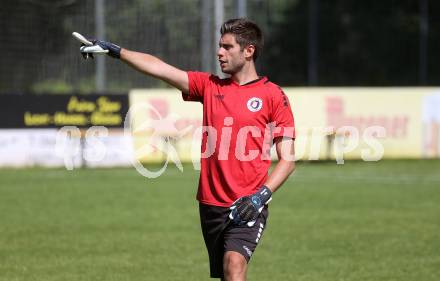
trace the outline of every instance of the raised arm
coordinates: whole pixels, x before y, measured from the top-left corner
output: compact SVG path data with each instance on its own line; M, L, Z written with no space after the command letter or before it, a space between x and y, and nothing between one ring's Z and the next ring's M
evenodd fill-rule
M189 80L186 72L168 64L156 57L148 54L127 50L113 43L101 40L87 39L79 33L74 32L72 35L83 44L80 50L84 58L93 58L93 54L106 54L114 58L122 60L135 69L147 75L160 79L186 93L189 91Z
M132 51L122 48L120 54L120 59L135 69L147 75L160 79L182 91L186 93L189 91L188 77L186 72L164 62L158 58L149 54Z

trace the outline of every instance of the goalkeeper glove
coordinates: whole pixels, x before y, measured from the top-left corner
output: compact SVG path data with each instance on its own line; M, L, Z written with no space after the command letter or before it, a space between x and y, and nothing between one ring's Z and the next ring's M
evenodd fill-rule
M235 201L230 208L231 212L230 211L229 218L237 225L242 225L247 224L250 228L254 225L258 217L262 211L264 207L264 205L269 203L272 198L272 193L270 189L266 186L262 186L259 191L253 194L248 196L244 196Z
M80 49L81 52L84 58L86 59L89 57L93 58L93 54L97 54L96 53L100 54L105 53L109 55L114 58L120 58L121 47L113 43L101 40L90 40L93 44L92 46L86 45L83 44Z
M80 49L81 53L85 59L89 58L93 58L93 54L107 54L115 58L120 58L121 47L115 44L101 40L91 39L86 38L82 35L76 32L72 32L73 37L82 43Z

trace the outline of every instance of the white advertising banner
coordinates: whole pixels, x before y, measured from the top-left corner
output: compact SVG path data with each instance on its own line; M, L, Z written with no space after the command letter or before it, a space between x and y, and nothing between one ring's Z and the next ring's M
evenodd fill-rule
M95 167L129 166L134 158L133 145L131 136L125 136L122 129L107 130L107 129L98 130L91 134L86 131L81 131L75 126L58 129L4 129L0 130L0 167L30 167L34 166L51 167L65 167L70 170L80 166Z

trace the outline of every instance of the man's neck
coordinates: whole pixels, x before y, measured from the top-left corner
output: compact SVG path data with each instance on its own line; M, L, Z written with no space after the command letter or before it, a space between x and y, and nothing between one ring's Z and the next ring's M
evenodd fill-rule
M259 77L256 71L254 63L252 62L245 64L241 70L231 76L231 79L240 85L243 85L255 80L257 80Z

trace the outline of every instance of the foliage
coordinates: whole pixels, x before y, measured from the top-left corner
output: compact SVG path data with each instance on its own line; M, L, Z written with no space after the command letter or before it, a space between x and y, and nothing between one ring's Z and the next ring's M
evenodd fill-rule
M33 93L40 94L44 93L53 94L65 94L72 93L73 89L72 85L69 84L62 80L49 79L44 81L38 82L34 84L33 85L31 89Z
M318 86L398 86L419 85L420 54L420 2L429 0L408 0L404 1L390 0L378 1L314 0L319 3L318 38ZM72 31L79 31L88 36L96 36L94 1L54 0L3 0L0 12L0 23L2 63L0 67L0 93L21 92L31 92L41 86L39 81L62 80L74 88L89 89L79 84L95 75L94 61L83 62L78 54L78 44L71 37ZM201 68L201 0L128 0L124 1L106 0L105 5L105 38L128 48L153 54L173 65L186 70L197 70ZM266 35L266 46L258 65L261 74L268 75L270 79L284 86L308 85L308 54L309 0L248 0L248 16L262 26ZM440 62L440 21L437 15L440 10L440 1L430 0L429 4L428 69L427 85L439 85ZM123 64L106 60L109 91L125 89L163 86L157 80L134 73ZM234 17L235 1L225 0L225 18ZM50 92L61 86L58 82Z
M384 1L376 1L318 0L319 4L318 65L319 86L403 86L419 84L419 41L420 17L419 0L405 1L388 0ZM264 63L277 66L267 68L268 73L274 81L284 85L307 85L308 51L309 0L293 1L283 12L284 16L279 22L273 22L266 47L266 55ZM439 53L435 51L439 44L440 32L436 13L440 8L440 1L429 1L429 23L431 27L429 31L428 50L429 61L428 72L428 83L432 85L438 84L438 77L440 73L440 66L433 63L438 60Z

